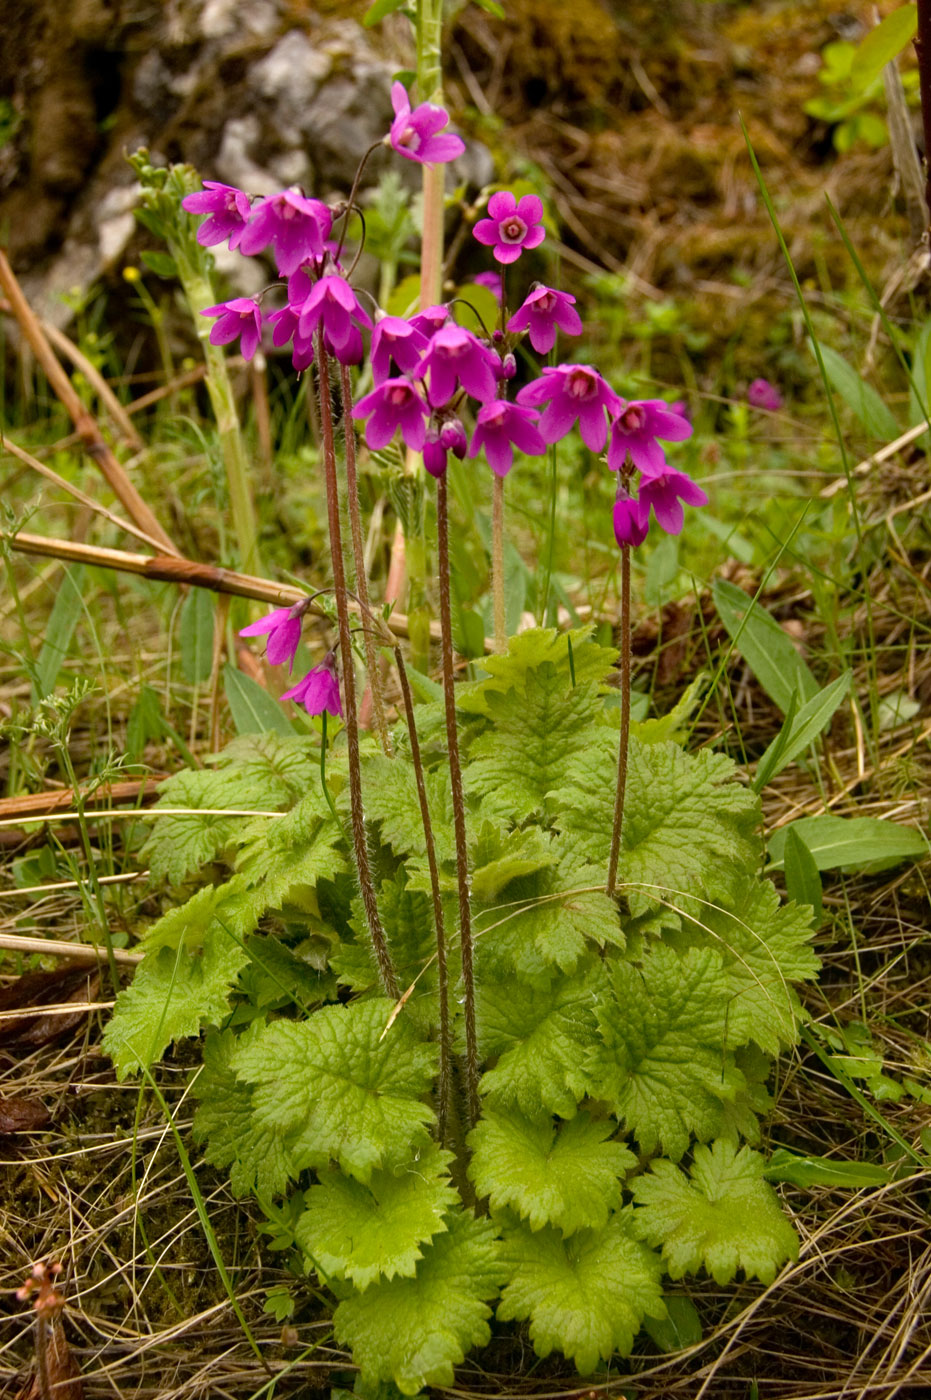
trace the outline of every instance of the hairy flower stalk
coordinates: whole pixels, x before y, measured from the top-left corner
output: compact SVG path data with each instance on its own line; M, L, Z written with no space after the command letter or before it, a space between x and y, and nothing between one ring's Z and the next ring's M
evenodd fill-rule
M346 448L346 472L348 508L354 565L356 591L363 610L368 612L369 604L357 477L355 432L352 416L352 387L349 367L341 364L340 373ZM391 757L392 749L385 714L382 671L378 664L374 640L370 630L367 626L363 631L366 660L375 723L383 751Z
M348 604L343 561L328 359L322 328L316 333L316 354L319 378L319 397L329 530L345 701L352 837L359 884L370 935L382 982L387 994L395 1000L399 995L399 986L380 920L370 866L363 810L354 670Z
M423 828L430 877L436 936L440 1025L440 1061L438 1103L439 1137L442 1146L446 1148L452 1089L448 970L445 927L434 839L412 696L401 647L395 644L393 648L401 688Z
M505 478L495 474L493 490L492 535L492 577L495 650L503 653L507 648L507 638L504 569L504 492Z
M615 893L626 789L630 723L631 661L631 631L630 608L631 574L630 544L622 544L621 549L620 651L620 681L621 715L618 760L612 834L606 890L610 898ZM626 462L621 471L621 485L625 490L630 477L629 466Z
M450 592L447 483L444 475L437 479L437 534L442 663L448 757L455 832L462 971L464 988L465 1060L467 1096L467 1115L470 1126L474 1126L479 1116L478 1081L478 1058L476 1032L474 973L465 812L455 704Z

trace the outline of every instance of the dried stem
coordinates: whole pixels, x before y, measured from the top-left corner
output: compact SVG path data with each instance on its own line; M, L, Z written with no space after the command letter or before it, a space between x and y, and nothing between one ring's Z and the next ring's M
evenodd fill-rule
M507 635L504 575L504 478L494 475L494 484L492 523L492 575L495 651L504 652L507 647Z
M344 691L352 836L358 879L373 948L384 988L389 997L398 1000L399 986L380 920L370 866L363 810L355 682L349 609L343 564L336 463L327 352L322 333L318 332L316 338L316 354L319 377L319 397L329 530Z
M355 588L364 613L369 610L369 597L367 583L364 544L361 521L356 460L355 430L351 414L353 404L351 379L348 367L341 364L340 372L346 452L346 471L348 506L355 576ZM382 672L378 662L374 640L370 629L366 627L363 632L367 669L376 729L385 755L391 756L392 750L385 713Z
M463 983L466 1051L465 1065L469 1123L474 1126L479 1116L478 1081L478 1058L476 1032L473 951L468 873L468 857L464 805L455 702L451 621L447 482L444 474L437 481L437 535L442 664L448 755L455 832Z
M394 653L403 699L422 821L430 877L437 947L438 989L440 1008L439 1133L441 1145L447 1146L447 1134L451 1102L451 1044L449 1018L449 995L445 924L432 824L426 790L420 746L416 726L413 701L403 656L399 646L394 646Z
M611 897L615 892L626 789L630 720L631 656L630 586L631 580L630 546L621 546L621 607L620 626L621 630L620 675L621 714L620 737L612 836L606 892Z

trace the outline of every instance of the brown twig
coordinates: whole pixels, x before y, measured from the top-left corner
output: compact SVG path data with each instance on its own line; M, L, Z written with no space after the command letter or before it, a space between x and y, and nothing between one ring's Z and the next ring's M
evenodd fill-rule
M0 249L0 284L8 299L14 315L56 395L69 414L88 454L94 461L135 524L148 535L160 541L162 548L169 554L177 554L177 549L101 435L96 421L83 403L54 353L35 314L26 300L5 254Z
M75 791L70 787L50 792L24 795L0 799L0 819L9 819L27 816L31 817L68 811L74 805ZM144 778L104 784L82 794L85 806L103 802L144 801L153 800L157 795L157 787L169 775L165 774L154 774Z

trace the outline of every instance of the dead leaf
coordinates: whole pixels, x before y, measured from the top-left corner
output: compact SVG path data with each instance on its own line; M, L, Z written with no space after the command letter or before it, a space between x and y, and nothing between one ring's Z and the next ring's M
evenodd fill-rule
M96 999L100 983L99 973L85 968L65 968L49 972L33 972L25 974L0 991L0 1045L34 1048L54 1041L79 1025L87 1013L81 1006ZM41 1013L41 1007L60 1006L74 1003L75 1010Z
M44 1345L48 1379L47 1394L57 1400L84 1400L84 1390L79 1369L66 1338L60 1317L56 1315L43 1322L42 1339L37 1328L37 1346ZM23 1389L18 1394L15 1400L43 1400L43 1391L37 1374L33 1373Z
M19 1097L0 1097L0 1135L35 1130L47 1126L51 1121L51 1116L44 1104L40 1102Z

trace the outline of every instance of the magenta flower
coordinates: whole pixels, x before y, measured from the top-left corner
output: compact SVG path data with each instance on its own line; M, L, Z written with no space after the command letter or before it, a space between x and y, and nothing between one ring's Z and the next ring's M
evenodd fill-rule
M512 332L527 331L533 348L539 353L548 353L555 344L557 329L574 336L582 332L582 321L574 307L575 299L572 295L537 284L531 291L520 308L507 323L507 330Z
M750 406L769 412L775 412L783 407L783 399L778 389L764 378L755 378L748 387L747 394L747 399Z
M417 366L428 343L428 336L404 318L379 314L376 319L371 342L371 365L374 383L377 384L392 376L392 360L398 373L404 374L411 373Z
M626 403L622 400L622 407L612 422L607 461L610 469L619 471L628 456L635 467L646 473L656 474L664 470L666 462L665 454L657 439L668 441L681 441L690 437L693 430L686 416L661 400L652 400Z
M501 264L511 264L518 259L522 251L536 248L544 240L545 232L542 223L543 208L541 200L535 195L524 195L518 202L511 191L499 191L492 195L488 203L488 217L476 223L473 232L476 239L485 246L493 246L493 255Z
M424 446L429 409L410 381L404 378L392 378L384 381L357 402L352 411L352 416L357 419L368 418L365 431L365 440L370 449L377 450L387 445L399 427L405 444L413 450L420 451Z
M592 451L602 452L607 438L606 410L611 416L618 412L623 402L597 371L588 366L571 364L544 368L541 377L524 386L517 395L518 403L536 407L550 400L540 419L540 432L547 443L554 443L566 435L577 419L582 438Z
M448 324L433 335L414 373L415 378L422 379L430 372L429 399L432 406L438 407L447 403L454 395L458 382L466 392L480 401L494 399L499 359L469 331L455 324Z
M318 328L322 327L327 343L336 357L344 364L357 363L362 357L362 343L359 325L371 328L371 320L360 304L348 282L340 275L328 275L317 281L300 308L299 321L299 332L302 338L310 339Z
M272 244L279 272L284 276L292 275L307 259L324 257L332 223L332 213L321 201L308 198L293 189L263 199L256 207L240 239L239 250L246 255L256 254Z
M450 318L450 309L445 303L426 308L410 318L410 325L428 337L429 337L446 325Z
M644 519L648 520L651 506L658 525L668 534L680 534L685 519L682 503L694 506L702 506L708 503L707 494L688 475L666 466L659 474L641 477L639 496L639 503Z
M314 668L293 688L282 695L281 700L293 699L296 703L303 704L309 715L318 715L325 712L339 718L343 717L338 677L336 673L336 662L334 652L329 652L320 666Z
M203 181L204 188L185 197L182 201L182 208L193 214L206 214L210 216L201 223L197 233L197 242L208 248L229 239L229 249L234 250L238 247L251 211L251 204L248 196L237 188L213 181Z
M272 342L277 347L282 347L290 342L292 346L292 365L296 372L302 373L314 362L314 350L312 337L301 337L299 330L299 312L290 304L266 316L266 323L272 327Z
M209 335L210 342L215 345L225 345L241 337L241 353L247 361L252 358L260 342L262 321L260 308L254 300L246 298L235 298L227 302L210 307L200 312L204 316L219 316Z
M485 288L491 292L500 307L503 295L502 275L493 271L487 271L477 274L473 279L474 283Z
M439 479L447 470L447 455L450 450L457 458L462 459L466 454L468 442L464 428L460 419L454 415L434 415L428 428L423 450L424 466L431 475Z
M423 164L449 163L463 154L466 146L460 137L450 133L440 134L449 121L449 115L446 110L432 103L424 103L411 110L408 92L400 81L392 84L391 97L395 116L390 129L388 140L395 151L407 159Z
M649 505L644 509L644 504L619 488L613 511L613 524L615 537L620 547L640 546L646 538L649 527Z
M289 662L289 671L293 669L294 658L300 641L304 606L300 603L295 607L283 607L275 609L260 620L240 630L239 635L247 637L267 635L266 654L269 664L278 665L285 661Z
M478 414L469 456L474 458L483 447L488 461L497 476L505 477L513 465L513 446L530 455L545 454L547 442L536 425L537 414L531 409L503 400L496 400L482 406Z

